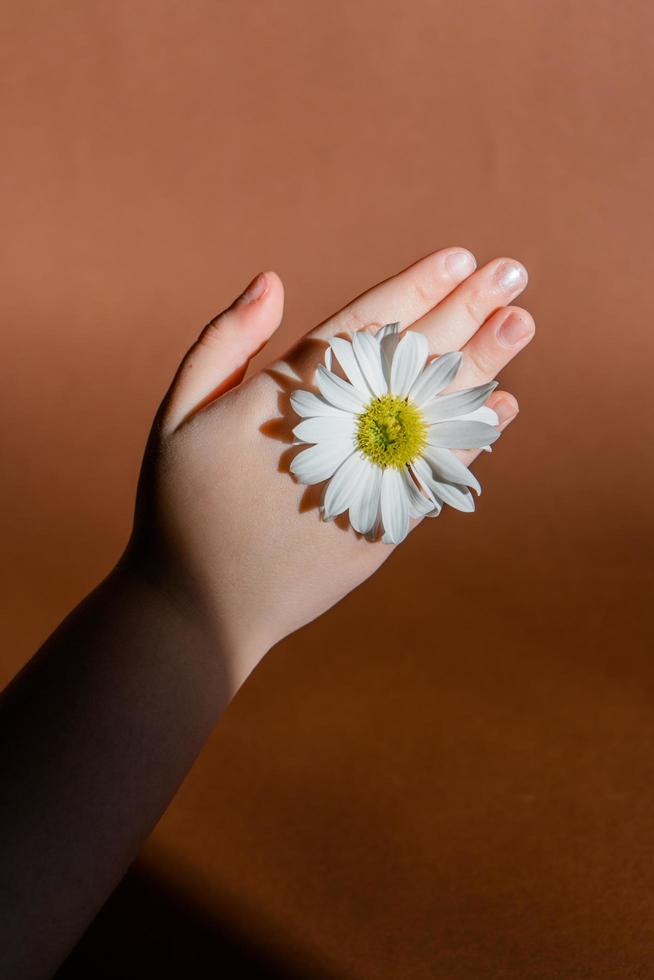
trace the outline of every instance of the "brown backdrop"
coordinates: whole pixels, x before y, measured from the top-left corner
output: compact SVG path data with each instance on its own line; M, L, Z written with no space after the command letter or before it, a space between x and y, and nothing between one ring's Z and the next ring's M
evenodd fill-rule
M478 469L486 489L475 517L449 512L414 534L375 577L330 613L274 650L241 690L131 874L68 965L83 975L116 976L147 975L133 961L192 964L197 975L228 960L230 977L254 965L263 974L347 980L652 977L654 948L654 669L651 650L652 322L652 7L644 0L546 0L272 2L19 0L5 5L2 45L2 424L3 681L7 679L120 554L128 530L135 479L150 418L180 356L201 325L263 267L278 270L288 288L285 321L273 354L364 288L440 245L465 244L483 261L499 253L523 259L532 274L525 300L538 322L537 340L501 379L520 399L522 416Z

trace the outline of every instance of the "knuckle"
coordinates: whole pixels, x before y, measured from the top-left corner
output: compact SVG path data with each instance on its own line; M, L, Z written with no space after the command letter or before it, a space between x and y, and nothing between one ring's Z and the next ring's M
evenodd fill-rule
M354 305L350 305L338 313L336 317L332 317L327 323L329 327L329 333L332 334L341 330L349 333L353 333L365 328L370 325L370 319L367 320L365 314Z
M437 295L434 282L430 281L425 282L418 279L413 282L413 289L415 297L419 305L428 309L432 307L436 301Z
M202 330L198 339L198 343L204 347L215 348L219 345L224 326L223 312L206 324Z
M462 296L461 301L464 312L471 322L475 323L479 323L481 316L481 294L480 289L476 288L468 291Z
M481 378L485 378L493 375L497 366L491 350L484 344L471 344L468 353L469 365L473 374Z

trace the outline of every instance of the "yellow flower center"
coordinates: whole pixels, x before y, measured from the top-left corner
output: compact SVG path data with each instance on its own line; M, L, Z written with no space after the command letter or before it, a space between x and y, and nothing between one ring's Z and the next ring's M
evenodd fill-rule
M387 394L371 401L359 418L356 440L358 448L372 462L382 468L390 467L401 468L420 454L426 443L427 427L421 413L413 404L398 396Z

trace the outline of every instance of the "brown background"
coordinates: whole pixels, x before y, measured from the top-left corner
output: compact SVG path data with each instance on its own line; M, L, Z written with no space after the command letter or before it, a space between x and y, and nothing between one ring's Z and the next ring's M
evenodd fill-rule
M135 963L175 962L194 974L240 976L248 965L266 975L355 980L654 977L654 668L651 649L653 308L651 303L653 8L644 0L445 2L268 2L22 0L4 5L2 129L2 517L3 681L7 680L63 616L118 558L128 531L135 480L150 417L182 352L211 314L225 306L260 268L275 268L287 286L286 316L272 354L366 287L441 245L466 244L483 261L502 253L524 260L532 277L523 301L535 314L539 333L532 347L501 378L521 402L521 418L478 469L486 489L474 518L449 511L411 537L375 577L333 611L271 652L238 695L130 875L68 965L85 976L148 976Z

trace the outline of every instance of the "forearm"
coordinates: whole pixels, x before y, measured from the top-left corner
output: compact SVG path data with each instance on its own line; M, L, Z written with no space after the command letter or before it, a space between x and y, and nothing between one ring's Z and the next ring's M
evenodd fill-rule
M67 618L3 694L0 703L0 800L0 863L1 871L0 958L2 976L35 978L50 975L106 899L173 796L240 680L234 678L230 653L219 646L214 633L189 610L128 570L113 571Z

